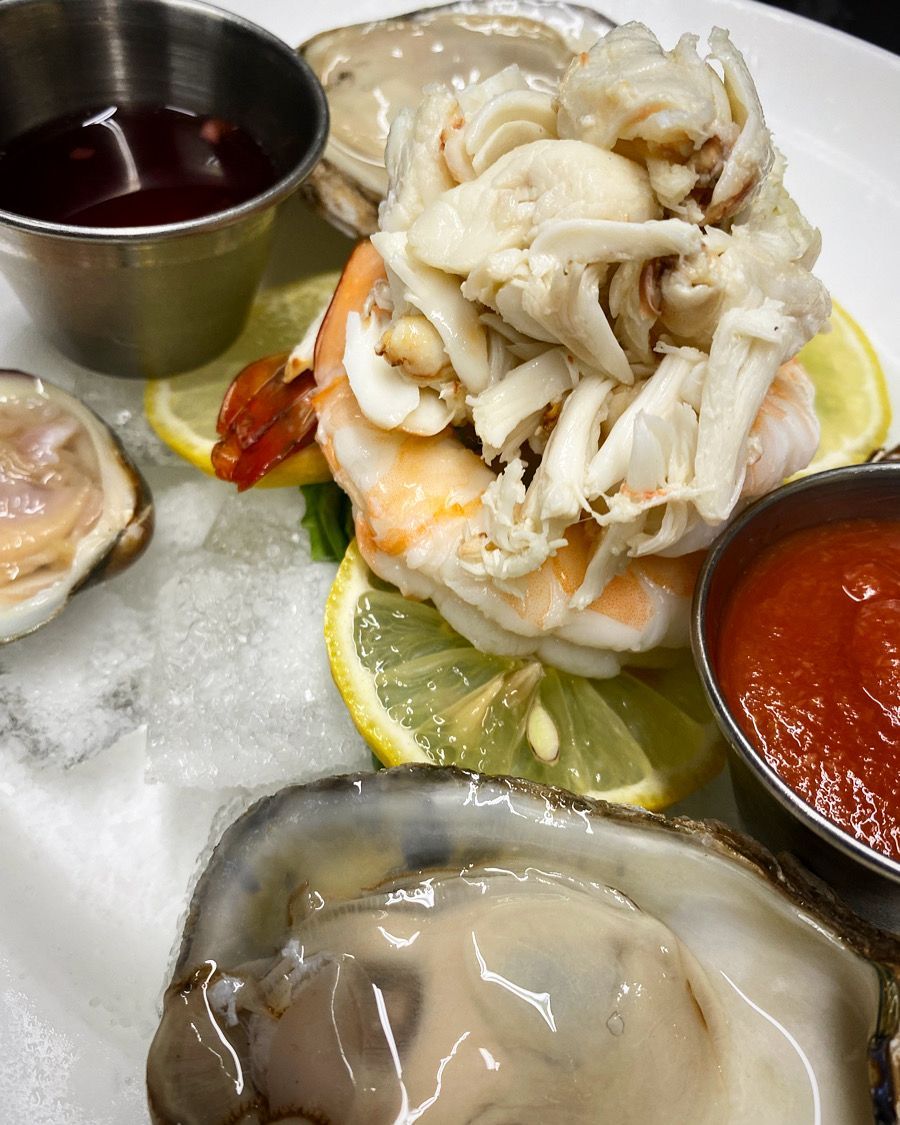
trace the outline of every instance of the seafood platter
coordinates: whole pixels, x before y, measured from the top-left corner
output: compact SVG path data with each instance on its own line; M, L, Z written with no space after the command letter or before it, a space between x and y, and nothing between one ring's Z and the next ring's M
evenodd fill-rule
M900 468L899 464L900 341L888 268L900 250L900 156L883 134L884 105L900 100L900 61L875 48L744 0L610 0L603 12L558 0L467 0L408 13L378 0L343 0L323 8L234 0L222 4L295 47L326 93L331 126L322 157L277 216L268 275L230 348L195 369L128 378L79 366L43 340L0 277L0 843L4 852L0 945L4 1119L33 1123L178 1123L647 1122L841 1125L900 1122ZM195 128L186 107L71 107L82 115L0 140L0 224L22 212L65 237L72 227L133 227L167 196L99 198L70 212L21 185L62 152L67 174L82 175L111 135L132 172L163 135ZM878 500L782 526L727 583L710 653L696 595L731 528L809 481L877 480ZM796 851L745 810L742 743L816 824L811 851ZM224 137L246 171L253 122L199 122L213 171ZM251 156L266 188L265 153Z

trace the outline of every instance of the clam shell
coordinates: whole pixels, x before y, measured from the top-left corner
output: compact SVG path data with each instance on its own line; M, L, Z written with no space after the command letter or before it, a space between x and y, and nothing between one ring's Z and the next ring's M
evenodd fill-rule
M383 157L389 124L399 110L419 104L423 86L439 81L460 88L516 63L534 87L552 92L574 53L587 49L614 24L595 10L555 0L463 0L454 3L321 33L298 48L324 85L331 116L330 137L322 160L301 188L304 195L334 226L352 237L366 236L377 230L377 208L388 187Z
M0 409L9 401L34 398L55 404L77 421L88 434L100 465L103 509L92 529L74 545L68 569L50 584L25 599L0 598L0 644L13 641L36 630L59 614L73 594L124 569L140 555L149 543L153 529L153 508L148 486L117 438L104 421L74 396L44 379L20 371L2 370L0 374Z
M613 886L667 925L706 969L722 975L754 1009L777 1027L802 1058L817 1100L823 1125L897 1121L900 939L864 923L794 867L781 864L755 842L720 824L668 818L631 808L576 798L565 792L510 778L489 778L451 768L413 766L288 788L256 803L225 831L194 891L160 1026L148 1062L148 1092L155 1122L179 1121L170 1110L193 1080L178 1040L192 987L204 965L233 966L273 955L283 947L289 901L302 887L325 898L351 898L404 874L503 865L530 865Z

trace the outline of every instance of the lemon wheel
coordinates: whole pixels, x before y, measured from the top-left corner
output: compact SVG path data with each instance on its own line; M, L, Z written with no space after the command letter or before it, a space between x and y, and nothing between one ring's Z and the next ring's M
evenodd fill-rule
M688 651L675 654L669 667L626 671L609 680L594 680L565 673L535 660L494 656L481 652L451 628L432 605L411 600L372 576L354 542L346 553L325 608L325 638L334 679L356 725L382 763L389 765L413 762L450 764L491 774L508 774L562 787L584 795L660 809L688 795L718 772L723 762L723 748L702 696Z
M885 441L891 418L891 409L886 380L875 350L861 328L845 309L834 302L829 331L818 334L799 353L799 358L813 382L816 394L815 405L821 428L820 446L814 459L802 475L863 461Z

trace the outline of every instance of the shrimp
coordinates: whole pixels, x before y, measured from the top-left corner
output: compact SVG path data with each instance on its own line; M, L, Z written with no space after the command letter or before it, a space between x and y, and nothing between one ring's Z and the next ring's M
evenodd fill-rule
M344 365L347 317L364 312L374 287L384 276L384 263L370 242L360 243L349 260L319 334L315 351L313 400L318 421L317 438L336 480L352 500L358 545L371 570L409 596L433 601L449 623L481 649L518 655L532 654L567 671L600 677L614 675L629 653L686 643L691 595L703 551L672 558L653 556L631 559L583 609L572 605L602 538L602 530L593 520L580 520L566 528L561 546L541 566L520 578L507 582L474 574L463 564L473 539L485 532L485 497L498 476L449 428L436 435L418 435L376 427L360 409Z

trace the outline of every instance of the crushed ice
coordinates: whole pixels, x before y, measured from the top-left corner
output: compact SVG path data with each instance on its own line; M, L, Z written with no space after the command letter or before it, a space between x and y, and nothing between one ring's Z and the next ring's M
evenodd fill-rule
M141 466L163 466L180 467L184 463L155 433L146 418L143 405L145 382L140 379L130 379L88 371L73 366L72 392L106 421L120 439L134 461Z
M121 576L76 596L59 618L33 635L0 649L0 745L31 764L69 767L104 750L141 725L147 728L147 780L211 789L238 787L258 789L371 766L371 759L332 682L322 635L323 610L336 567L311 561L306 533L300 528L303 501L297 489L259 490L241 496L228 486L186 470L158 466L148 471L156 508L156 532L146 555Z
M148 772L151 779L206 787L261 786L368 767L369 756L332 682L322 634L324 604L336 570L333 565L311 562L306 534L298 527L302 508L296 490L271 490L226 498L201 548L191 552L163 583L156 598L157 636L149 690Z
M36 633L0 648L0 746L35 762L70 766L109 746L145 720L146 672L152 652L144 614L124 601L116 586L109 584L77 594L59 618Z

